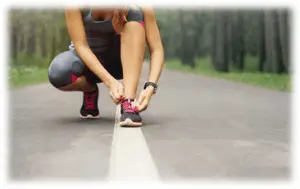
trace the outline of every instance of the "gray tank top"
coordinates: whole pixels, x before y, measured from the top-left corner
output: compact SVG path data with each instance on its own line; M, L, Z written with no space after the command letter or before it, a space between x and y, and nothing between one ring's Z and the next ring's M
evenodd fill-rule
M93 20L92 15L92 10L90 9L86 9L81 11L82 14L82 18L85 30L87 41L89 46L94 53L101 52L105 51L117 35L113 28L112 23L112 19L109 19L101 21L97 21ZM127 19L129 21L133 20L138 21L143 21L143 15L141 9L137 7L129 7L129 9ZM70 50L74 50L74 46L72 42L71 43L70 47L69 45Z

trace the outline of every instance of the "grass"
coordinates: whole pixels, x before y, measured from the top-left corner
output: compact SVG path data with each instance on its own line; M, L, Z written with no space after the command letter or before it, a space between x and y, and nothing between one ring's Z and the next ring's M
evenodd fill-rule
M9 83L10 87L24 86L36 84L46 82L48 81L48 68L50 61L51 63L51 58L49 57L44 58L39 54L38 53L30 55L24 52L18 52L17 56L14 56L16 57L10 59L10 63L9 64L10 66L8 74L9 78Z
M291 76L282 74L278 74L262 73L257 72L257 58L248 56L245 62L245 72L240 72L236 70L232 69L230 73L223 73L215 71L212 66L210 58L204 58L196 60L196 66L194 69L188 66L181 65L180 60L172 60L166 61L165 66L170 69L179 70L190 73L200 74L213 77L222 78L238 82L249 84L256 86L286 91L291 91ZM9 70L9 83L12 87L29 85L41 83L48 81L48 69L34 66L24 66L13 66ZM15 65L21 65L20 62L15 62Z
M24 86L41 83L48 81L48 70L47 68L29 67L22 67L18 66L20 67L11 67L9 70L9 83L10 87Z
M261 73L257 72L257 67L252 65L256 65L257 59L254 57L247 57L245 63L245 70L248 71L240 72L233 70L228 73L223 73L215 71L213 67L209 58L205 58L196 60L196 66L194 69L188 66L182 65L179 60L174 60L166 61L165 66L170 69L176 70L180 70L184 72L199 74L220 78L222 78L234 81L248 84L261 87L285 91L291 91L291 76L285 74L281 74Z

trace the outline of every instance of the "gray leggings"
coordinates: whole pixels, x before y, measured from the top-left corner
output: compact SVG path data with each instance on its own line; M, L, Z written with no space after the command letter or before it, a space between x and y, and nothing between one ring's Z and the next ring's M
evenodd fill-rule
M88 82L92 84L99 83L103 82L93 73L89 70L79 57L74 49L70 49L69 51L62 52L54 58L50 65L48 72L49 81L54 87L59 88L70 84L76 81L79 76L85 76ZM95 54L101 63L104 67L114 78L119 79L123 79L122 67L121 63L120 52L120 37L116 35L116 40L105 52L99 53L95 53Z

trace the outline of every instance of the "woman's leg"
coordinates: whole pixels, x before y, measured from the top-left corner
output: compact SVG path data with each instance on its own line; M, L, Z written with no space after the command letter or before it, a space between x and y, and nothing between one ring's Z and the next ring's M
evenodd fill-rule
M58 88L59 90L66 91L77 91L88 92L92 92L96 90L96 85L92 85L87 81L85 76L81 76L77 78L76 81L72 82L72 83Z
M95 90L95 85L93 85L88 82L87 81L85 75L84 77L85 66L80 59L77 54L73 51L67 51L61 53L54 58L51 63L48 72L49 80L52 85L60 90L65 91L77 91L90 92Z
M143 26L139 22L135 21L130 21L124 25L124 29L121 35L121 61L123 72L124 93L125 99L129 99L131 100L136 98L136 94L140 76L141 74L142 65L144 57L145 49L145 32ZM120 126L142 126L142 120L141 116L137 112L136 107L133 107L130 101L124 101L122 104L122 114L120 120Z
M121 35L121 59L123 70L124 93L125 98L131 99L135 99L140 76L144 57L146 41L145 38L145 32L143 26L138 22L134 21L130 21L124 25L124 30Z
M94 83L88 82L87 78L83 75L85 72L85 66L75 52L71 51L67 51L60 54L54 58L50 65L48 74L50 83L55 87L60 90L65 91L80 91L84 92L83 98L83 102L82 106L80 110L81 117L85 118L88 117L99 117L98 102L98 96L99 94L97 85Z

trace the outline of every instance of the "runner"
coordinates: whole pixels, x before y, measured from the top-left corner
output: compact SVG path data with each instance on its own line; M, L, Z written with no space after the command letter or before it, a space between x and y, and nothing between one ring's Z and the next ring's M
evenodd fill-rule
M108 88L112 99L116 104L121 103L121 111L120 126L141 126L143 122L139 112L146 110L152 95L157 91L157 84L162 70L164 58L164 52L162 43L153 8L124 7L120 8L101 8L100 7L87 9L69 8L65 10L67 28L68 28L71 44L68 51L61 53L54 58L49 68L49 80L52 85L62 91L83 91L83 103L80 110L80 116L83 118L99 118L98 101L98 97L99 93L97 83L104 83ZM148 44L151 56L150 61L150 71L148 79L144 86L144 89L137 99L136 94L144 58L146 43ZM123 85L119 80L123 79Z

